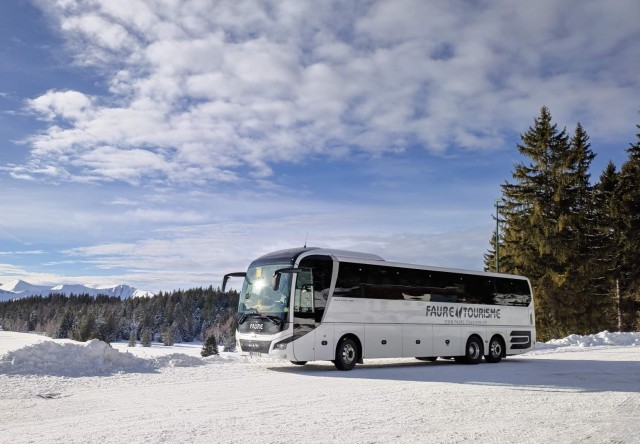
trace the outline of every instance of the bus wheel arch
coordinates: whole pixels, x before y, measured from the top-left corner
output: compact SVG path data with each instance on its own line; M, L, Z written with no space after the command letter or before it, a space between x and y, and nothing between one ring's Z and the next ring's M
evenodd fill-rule
M467 341L465 349L464 362L468 364L477 364L481 362L483 355L483 344L482 340L479 336L474 334L469 337Z
M505 355L506 351L505 342L501 335L497 334L491 338L487 352L489 353L485 356L485 360L490 363L496 363L500 362Z
M347 371L353 369L357 363L362 363L362 348L359 339L354 334L346 334L340 338L337 344L336 349L334 365L340 370Z

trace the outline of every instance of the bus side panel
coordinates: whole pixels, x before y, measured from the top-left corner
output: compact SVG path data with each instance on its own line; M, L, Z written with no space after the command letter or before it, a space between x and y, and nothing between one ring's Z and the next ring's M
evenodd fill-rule
M363 358L367 359L374 358L379 358L402 357L402 334L403 326L400 324L367 324L365 327L365 340Z
M314 346L315 344L316 331L313 330L309 332L293 341L293 354L295 358L290 360L301 361L311 361L315 360Z
M461 337L461 327L458 325L434 325L433 328L434 333L433 338L434 355L442 357L453 356L463 356L465 344ZM464 340L466 343L466 338Z
M315 360L335 360L335 350L336 346L334 336L334 325L331 323L322 323L315 330Z
M436 356L433 351L433 326L429 324L412 324L403 326L403 357L429 357Z
M506 347L507 351L507 355L513 355L525 353L534 349L535 346L536 336L535 328L525 327L524 328L518 327L508 328L508 336L505 338L507 342Z

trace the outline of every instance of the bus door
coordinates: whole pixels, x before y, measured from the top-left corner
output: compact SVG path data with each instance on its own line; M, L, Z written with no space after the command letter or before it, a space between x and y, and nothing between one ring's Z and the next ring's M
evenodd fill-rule
M314 330L316 326L315 319L313 283L311 269L304 269L297 274L293 305L293 332L295 339L293 343L293 351L296 361L310 361L315 359L314 347L315 345L315 332Z

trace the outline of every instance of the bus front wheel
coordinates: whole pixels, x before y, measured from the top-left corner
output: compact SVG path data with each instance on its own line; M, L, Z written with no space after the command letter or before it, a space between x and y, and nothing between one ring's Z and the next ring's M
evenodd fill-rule
M344 337L339 343L336 350L336 358L334 363L337 369L345 371L354 369L356 363L358 359L358 347L354 340L348 337Z

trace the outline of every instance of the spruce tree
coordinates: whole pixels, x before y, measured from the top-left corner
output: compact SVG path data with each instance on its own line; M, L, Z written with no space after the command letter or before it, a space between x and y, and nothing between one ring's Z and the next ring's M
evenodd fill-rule
M638 311L640 307L640 132L636 137L636 142L627 149L628 159L622 166L619 175L618 186L615 193L618 206L618 211L621 233L621 241L620 286L622 311L626 314L623 320L623 329L631 330L640 328L640 317ZM636 125L639 129L640 125Z
M567 242L571 247L571 257L568 263L574 265L568 274L565 290L571 294L575 309L571 310L575 317L569 322L574 332L583 334L598 332L612 327L613 302L606 289L606 272L602 268L602 259L599 254L600 242L600 227L598 226L594 187L590 183L590 165L595 156L591 149L588 136L582 125L578 123L571 141L567 167L565 191L570 210L564 219L570 230Z
M496 272L496 235L495 231L492 235L490 242L490 249L484 255L484 271L489 272Z
M150 329L146 328L142 331L141 340L141 345L144 347L150 347L152 342L152 334Z
M601 297L610 298L612 306L610 324L620 332L623 328L623 317L619 282L621 253L621 228L619 220L619 211L615 195L618 185L618 175L615 165L610 161L601 175L598 182L594 188L593 199L593 214L594 224L593 239L591 244L592 252L590 265L591 265L592 276L590 280L594 291Z
M136 345L136 332L133 330L132 329L129 336L128 347L135 347Z
M175 342L174 339L173 332L171 327L167 325L166 324L163 328L161 335L163 343L163 345L168 346L173 346Z
M215 337L212 333L206 339L203 345L203 347L201 351L201 356L203 357L207 357L213 355L217 355L218 353L217 345Z
M531 279L536 297L536 318L539 337L543 340L576 332L586 332L590 328L586 315L587 310L580 300L585 270L582 266L588 254L588 237L581 231L586 229L590 208L589 165L594 156L590 148L587 135L581 125L577 126L573 137L570 141L565 129L559 130L547 108L543 107L538 118L534 118L534 124L522 136L517 150L528 159L515 165L513 175L514 182L502 184L504 205L501 211L504 222L500 255L501 271L525 275Z

